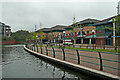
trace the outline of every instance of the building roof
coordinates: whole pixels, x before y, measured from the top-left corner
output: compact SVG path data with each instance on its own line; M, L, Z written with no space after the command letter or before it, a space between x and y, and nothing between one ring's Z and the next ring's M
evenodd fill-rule
M43 28L39 30L35 31L38 32L41 30L45 32L51 32L49 31L59 30L64 31L67 26L60 25L56 25L56 26L49 28Z
M51 30L66 30L64 29L68 26L58 25L57 25L53 27L52 26Z
M88 18L88 19L83 20L78 22L78 24L91 23L95 23L99 21L100 21L100 20Z
M41 31L39 30L46 32L48 32L52 29L48 28L43 28L36 31L37 32Z
M4 23L0 22L0 24L5 25Z
M116 17L117 16L113 16L108 18L107 18L101 21L95 23L94 25L99 25L108 23L113 22L111 19Z
M5 25L5 27L11 27L9 25Z

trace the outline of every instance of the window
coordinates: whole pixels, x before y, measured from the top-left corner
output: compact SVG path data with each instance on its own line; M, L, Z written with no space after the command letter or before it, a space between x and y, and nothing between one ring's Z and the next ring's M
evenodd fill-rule
M71 36L71 34L68 35Z
M100 29L99 32L102 32Z
M112 30L106 29L105 28L105 33L112 33Z
M87 31L87 34L89 34L89 31Z
M82 35L85 35L85 33L86 32L82 31Z
M105 38L105 45L111 45L111 38Z
M73 32L72 35L73 37Z
M65 35L68 36L68 34Z
M76 31L75 34L76 36Z
M80 31L79 30L78 35L80 35Z

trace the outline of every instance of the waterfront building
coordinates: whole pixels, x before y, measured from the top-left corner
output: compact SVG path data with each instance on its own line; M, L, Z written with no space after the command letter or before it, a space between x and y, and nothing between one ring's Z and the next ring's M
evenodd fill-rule
M0 22L0 35L1 33L3 37L10 37L11 31L11 27L7 25L3 24L5 23Z
M106 47L104 46L109 47L113 47L113 30L110 30L105 27L112 28L113 28L113 23L112 19L116 16L114 16L103 20L91 19L90 18L76 22L77 26L73 24L68 26L58 25L55 26L50 28L46 28L40 29L43 31L43 35L42 36L46 37L42 40L45 42L46 41L56 43L62 40L67 39L72 40L74 45L83 46L91 46ZM117 38L116 39L117 44L119 44L118 46L120 46L120 39L120 35L116 35ZM64 32L66 33L63 33Z
M116 17L114 16L109 18L108 18L98 22L93 25L96 27L96 36L95 34L96 42L96 46L99 46L104 47L102 46L109 48L114 47L113 42L114 44L113 35L113 30L111 30L111 27L113 29L113 27L114 23L112 19ZM120 46L120 34L116 34L115 35L115 41L116 39L115 43L118 45L116 46ZM116 31L114 32L116 33Z

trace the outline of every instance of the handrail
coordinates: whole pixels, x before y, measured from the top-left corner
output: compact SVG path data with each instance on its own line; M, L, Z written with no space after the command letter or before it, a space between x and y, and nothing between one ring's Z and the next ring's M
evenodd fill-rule
M48 57L48 51L52 51L53 51L53 56L55 59L55 56L61 56L63 59L64 61L66 57L67 58L74 60L77 60L79 65L80 63L80 61L83 62L90 63L91 64L100 65L100 70L102 71L104 66L105 67L106 67L118 70L120 70L120 68L113 67L108 65L103 65L103 60L114 62L120 62L120 61L108 59L102 58L102 56L100 52L98 52L98 54L99 58L97 57L88 56L84 55L82 55L78 54L80 53L78 52L82 50L76 50L77 53L76 54L70 53L65 52L64 48L62 48L62 51L54 50L54 47L52 47L52 50L51 49L47 49L47 45L45 48L46 48L46 54ZM80 57L81 56L90 58L99 59L100 62L101 63L96 63L88 61L83 60L80 60ZM76 59L77 58L72 58L65 56L65 54L76 55L77 55L78 58ZM33 51L35 51L35 47L35 46L29 47L30 46L26 46L30 49L34 49ZM62 52L63 55L62 56L58 54L55 54L55 52ZM43 54L42 47L40 47L41 50L41 54ZM37 45L36 48L38 48L38 47ZM74 48L74 50L75 50L75 49ZM38 53L38 50L37 51ZM97 54L97 53L96 52L96 54Z

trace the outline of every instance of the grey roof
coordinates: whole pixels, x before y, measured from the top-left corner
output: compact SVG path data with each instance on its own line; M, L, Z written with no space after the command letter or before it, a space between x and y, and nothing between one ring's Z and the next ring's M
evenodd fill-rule
M100 21L95 23L94 25L98 25L105 24L110 22L114 22L109 20L111 20L111 19L116 17L117 16L112 16L112 17L104 19L105 20ZM120 15L119 14L119 16L120 16Z
M0 22L0 24L6 25L4 23Z
M68 26L59 25L56 25L56 26L49 28L43 28L39 30L35 31L38 32L41 30L43 31L47 31L60 30L66 30L64 29Z
M66 30L64 29L68 26L58 25L57 25L53 27L52 26L51 30Z
M5 27L11 27L9 25L5 25Z
M88 18L88 19L83 20L78 22L78 24L91 23L95 23L101 20L93 19Z
M51 31L51 28L43 28L36 31L37 32L41 31L39 30L46 31Z

